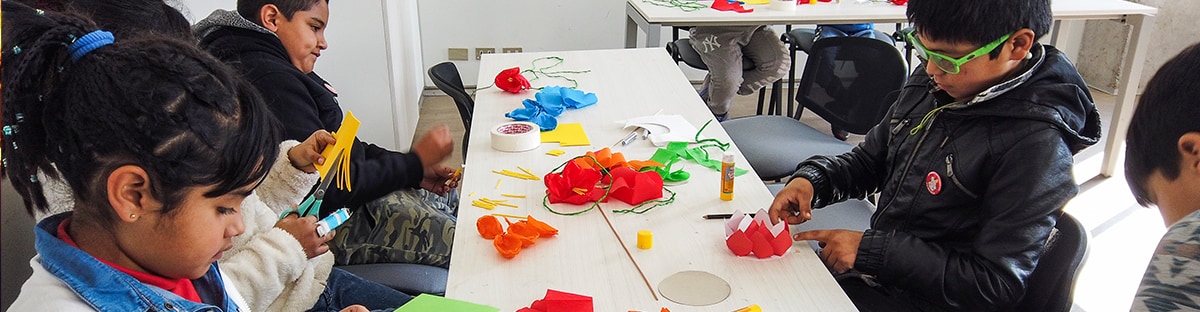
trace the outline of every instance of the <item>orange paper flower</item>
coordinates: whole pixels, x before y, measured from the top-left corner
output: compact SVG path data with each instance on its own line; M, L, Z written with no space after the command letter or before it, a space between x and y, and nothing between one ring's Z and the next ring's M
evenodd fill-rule
M525 221L521 221L516 223L510 223L508 229L508 235L514 235L521 239L522 247L527 247L533 245L540 236L539 232L531 226Z
M540 236L545 237L554 236L558 233L557 229L545 223L535 219L531 216L527 216L527 222L535 229L539 232Z
M556 235L558 230L543 222L537 220L530 216L525 220L514 223L505 218L508 228L506 232L495 216L485 215L477 219L477 227L482 237L493 240L493 245L500 255L510 259L519 254L522 248L532 246L539 237L548 237Z
M493 240L493 244L497 251L505 258L511 259L520 253L522 245L521 238L511 234L505 234L497 235Z
M484 215L477 219L477 229L481 236L486 239L493 239L497 236L504 233L502 226L496 218L490 215Z

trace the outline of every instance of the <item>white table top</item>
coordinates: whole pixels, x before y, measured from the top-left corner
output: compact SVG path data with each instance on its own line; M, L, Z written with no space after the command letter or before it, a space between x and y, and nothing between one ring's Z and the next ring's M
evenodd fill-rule
M755 11L748 13L742 13L719 11L707 8L690 12L686 12L678 8L660 6L641 0L627 0L628 4L638 11L647 22L668 25L694 26L709 25L751 25L885 23L906 22L905 7L885 2L875 2L859 3L853 0L846 0L839 2L821 2L815 5L806 4L798 5L794 12L788 12L772 10L766 5L745 5ZM1157 12L1156 8L1121 0L1054 0L1050 2L1055 20L1116 18L1129 14L1153 15ZM700 1L701 4L709 5L712 1Z
M612 145L627 134L615 120L654 114L661 107L664 115L679 114L698 128L713 117L676 65L662 49L609 50L485 55L481 63L478 85L487 86L500 70L517 66L531 68L533 58L558 55L566 61L554 70L592 70L588 73L570 75L579 81L578 89L598 94L598 104L578 110L568 110L559 117L560 124L582 122L592 146L564 147L547 143L531 151L514 153L499 152L490 147L490 129L507 120L503 114L521 106L521 100L534 97L536 89L512 95L491 87L477 92L459 214L460 226L456 236L446 296L494 306L511 312L543 297L547 288L594 297L595 311L658 310L664 306L674 311L712 310L730 311L756 303L768 311L854 311L853 305L806 243L797 243L785 257L765 260L735 256L725 247L723 221L702 219L702 214L755 210L768 207L773 198L753 171L735 179L735 200L727 202L719 200L719 173L690 162L681 162L692 175L688 184L667 187L679 193L674 203L642 214L614 214L610 210L630 207L616 199L602 205L657 294L659 282L678 271L697 270L710 272L726 280L733 289L728 299L714 305L701 307L684 306L660 297L657 302L598 210L575 216L560 216L543 209L544 181L529 181L493 174L491 170L527 168L541 175L577 155ZM511 260L502 258L490 242L480 236L473 225L478 216L494 212L518 215L531 215L561 230L556 237L540 239ZM637 140L628 146L612 148L629 159L649 159L656 149L646 140ZM507 199L521 208L496 207L492 212L471 205L472 198ZM653 248L646 250L636 248L637 230L653 231ZM729 142L728 136L715 121L702 134ZM531 81L534 87L571 84L561 79L543 78ZM555 210L576 211L587 207L557 204ZM545 153L558 148L568 152L556 158ZM500 197L504 193L528 195L525 199Z

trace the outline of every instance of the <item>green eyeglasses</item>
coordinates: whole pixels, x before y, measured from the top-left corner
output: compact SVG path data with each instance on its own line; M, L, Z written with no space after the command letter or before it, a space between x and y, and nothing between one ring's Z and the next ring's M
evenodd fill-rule
M909 32L906 36L908 41L915 45L917 54L920 59L932 62L940 69L949 74L958 74L960 70L960 66L980 56L990 53L1008 39L1013 33L1007 34L992 42L982 46L979 48L960 58L953 58L946 55L928 50L919 40L915 35L916 32Z

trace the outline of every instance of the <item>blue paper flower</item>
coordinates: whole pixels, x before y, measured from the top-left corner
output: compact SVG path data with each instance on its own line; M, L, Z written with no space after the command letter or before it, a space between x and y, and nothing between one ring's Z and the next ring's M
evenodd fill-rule
M534 95L536 99L527 99L523 101L523 108L516 109L506 114L506 117L519 121L528 121L539 125L541 131L547 131L554 130L557 126L556 117L560 115L567 109L576 109L586 107L597 103L597 96L593 93L587 93L575 89L558 86L550 86L544 88Z

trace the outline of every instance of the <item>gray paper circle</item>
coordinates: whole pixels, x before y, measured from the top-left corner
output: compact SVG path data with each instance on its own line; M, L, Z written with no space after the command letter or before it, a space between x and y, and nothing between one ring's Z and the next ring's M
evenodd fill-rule
M725 280L711 273L700 271L682 271L665 278L659 285L659 293L666 299L680 304L694 306L705 306L718 303L728 298L731 292L731 287Z

